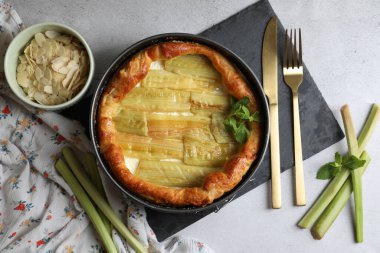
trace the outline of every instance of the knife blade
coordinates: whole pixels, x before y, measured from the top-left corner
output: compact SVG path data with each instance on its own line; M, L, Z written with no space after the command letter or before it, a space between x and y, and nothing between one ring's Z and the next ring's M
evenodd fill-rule
M263 80L263 87L269 101L270 117L270 141L271 163L271 174L272 182L271 180L272 196L272 208L281 208L281 181L280 158L279 133L278 108L278 66L277 43L277 18L273 16L268 23L264 34L262 58Z

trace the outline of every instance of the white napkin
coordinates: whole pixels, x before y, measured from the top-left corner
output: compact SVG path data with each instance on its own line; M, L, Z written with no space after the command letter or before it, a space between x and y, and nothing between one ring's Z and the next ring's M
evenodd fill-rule
M54 168L55 159L59 156L63 146L72 146L77 152L92 151L91 145L79 123L65 118L55 113L35 109L23 104L10 92L5 82L2 70L5 51L10 41L23 27L21 20L15 11L10 5L0 1L0 175L0 252L63 252L67 253L78 252L102 252L101 244L86 215L74 197L70 188ZM105 186L108 199L112 207L128 226L141 243L147 247L150 252L213 252L210 248L198 240L179 237L172 237L161 243L158 242L154 233L147 222L144 208L121 195L120 191L116 190L108 179L102 174L103 183ZM112 237L120 252L134 252L114 229Z

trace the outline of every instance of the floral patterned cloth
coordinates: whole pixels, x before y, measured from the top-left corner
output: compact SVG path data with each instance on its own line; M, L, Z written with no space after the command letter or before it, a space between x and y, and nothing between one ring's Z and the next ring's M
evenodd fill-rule
M0 67L0 252L63 252L67 253L78 252L104 252L100 242L88 218L73 195L71 190L54 168L55 159L60 156L60 150L65 146L70 145L77 153L91 151L91 146L80 124L65 118L56 113L37 110L21 103L9 90L6 85ZM132 202L113 187L106 177L102 174L103 181L110 204L142 244L146 246L150 252L213 252L210 248L197 240L178 237L170 238L162 243L158 242L154 233L147 222L144 208ZM0 0L0 62L2 62L7 44L23 27L22 23L16 12L7 4ZM119 252L134 252L114 229L112 236Z
M5 52L10 42L14 37L17 33L23 29L23 24L20 18L14 9L8 4L4 2L0 1L0 84L5 84L4 68L3 70Z

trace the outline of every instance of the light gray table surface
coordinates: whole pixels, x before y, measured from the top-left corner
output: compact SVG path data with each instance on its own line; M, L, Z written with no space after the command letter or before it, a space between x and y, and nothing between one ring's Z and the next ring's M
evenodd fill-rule
M293 206L292 170L282 173L283 208L279 210L268 209L269 183L264 184L236 200L217 213L211 214L178 233L179 235L196 237L210 245L217 252L324 252L367 253L380 251L380 130L379 126L367 148L373 159L370 167L363 178L364 224L364 243L355 245L352 216L352 206L347 206L322 241L314 241L308 231L299 229L295 225L324 187L326 182L315 179L316 172L320 165L331 160L335 151L346 152L345 139L304 162L308 206L304 207ZM339 108L346 103L350 105L356 127L360 129L372 103L380 103L379 61L380 57L380 1L372 0L352 1L270 0L272 5L285 27L302 27L304 59L327 102L341 124ZM182 0L140 1L91 1L87 0L71 1L49 0L29 1L14 0L9 2L13 4L26 25L30 25L46 21L54 21L64 23L78 30L88 41L95 55L98 78L103 73L114 57L131 44L150 35L166 32L179 32L198 33L226 18L256 1L255 0L221 1Z

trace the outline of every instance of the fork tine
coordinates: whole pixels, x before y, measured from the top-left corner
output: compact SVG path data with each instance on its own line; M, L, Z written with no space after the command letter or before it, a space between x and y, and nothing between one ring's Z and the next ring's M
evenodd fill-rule
M284 68L288 68L288 63L287 50L288 44L287 46L288 38L288 31L286 28L285 35L284 51L283 54L283 66Z
M293 48L294 46L293 53L293 63L294 67L298 67L296 68L300 67L298 66L297 57L297 50L296 45L297 47L296 33L296 29L294 29L294 39Z
M292 67L294 68L293 52L291 51L293 51L292 48L292 29L290 29L290 36L289 43L289 47L288 51L289 51L288 57L289 55L288 60L288 68L290 68L290 63L292 63Z
M302 47L301 32L301 28L299 28L299 66L301 67L303 63L302 62Z

